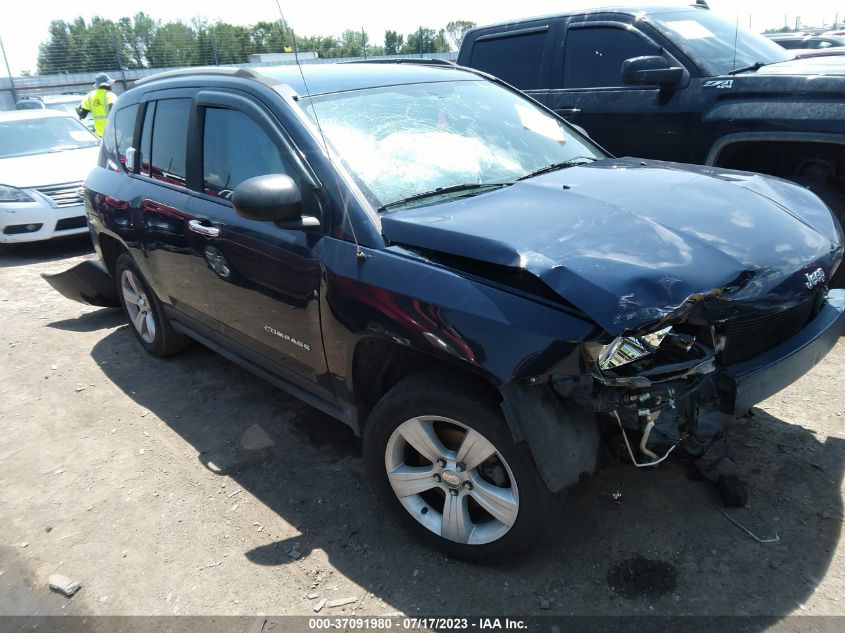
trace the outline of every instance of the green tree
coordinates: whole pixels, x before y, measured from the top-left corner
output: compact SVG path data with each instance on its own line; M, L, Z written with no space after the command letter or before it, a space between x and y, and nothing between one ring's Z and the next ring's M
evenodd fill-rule
M251 27L251 37L255 53L260 53L283 52L286 47L292 47L292 40L289 31L282 22L280 20L273 22L261 21Z
M404 42L404 36L394 31L390 30L386 30L384 36L384 46L385 54L392 55L399 54L401 48Z
M417 54L448 52L449 46L446 40L446 33L444 29L438 31L428 28L421 28L405 37L407 38L399 53L412 55Z
M454 50L458 50L463 39L467 32L476 26L475 22L463 20L458 20L456 21L450 21L446 26L446 32Z
M178 66L190 66L200 64L196 33L192 28L182 22L173 22L160 26L155 33L148 54L148 62L150 67L159 68Z
M39 53L37 61L37 71L42 74L53 73L65 73L73 71L70 65L71 57L71 39L68 24L62 20L52 20L48 28L49 40L39 45Z
M126 48L127 56L125 63L128 68L142 68L148 65L149 52L156 32L159 27L159 23L143 12L137 12L133 18L124 17L117 21L118 32L122 38Z
M358 31L347 29L340 36L335 56L344 57L363 57L365 53L365 48L367 41L366 36L362 31Z

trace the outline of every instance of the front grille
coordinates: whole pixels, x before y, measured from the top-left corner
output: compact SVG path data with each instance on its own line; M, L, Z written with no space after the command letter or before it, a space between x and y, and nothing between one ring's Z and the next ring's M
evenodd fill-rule
M728 323L721 330L721 334L725 335L727 339L722 355L722 364L727 365L746 361L771 349L798 333L813 317L816 303L815 298L811 298L791 308L775 313Z
M85 216L78 216L59 220L56 224L55 230L58 231L82 228L87 227L87 222Z
M55 203L58 208L79 205L83 203L82 182L78 182L66 183L34 188L40 193L46 196Z

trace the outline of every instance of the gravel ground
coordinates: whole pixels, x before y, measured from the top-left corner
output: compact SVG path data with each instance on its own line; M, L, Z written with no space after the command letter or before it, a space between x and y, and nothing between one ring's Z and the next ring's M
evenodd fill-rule
M609 461L603 470L548 506L549 526L536 549L504 566L477 566L451 560L416 543L386 518L364 481L359 443L346 427L281 392L200 345L164 362L143 354L116 310L91 308L64 299L45 284L38 274L60 271L90 255L84 240L6 248L0 255L0 578L0 614L243 615L259 613L312 615L321 600L355 599L344 606L324 606L321 614L710 615L845 615L845 548L840 544L845 453L845 339L812 372L735 423L729 438L738 473L750 486L749 506L725 512L759 537L779 537L776 543L758 543L720 513L716 490L691 476L685 463L674 460L649 473ZM56 572L79 581L83 588L70 599L48 590L47 578ZM616 482L621 480L622 504L611 502Z

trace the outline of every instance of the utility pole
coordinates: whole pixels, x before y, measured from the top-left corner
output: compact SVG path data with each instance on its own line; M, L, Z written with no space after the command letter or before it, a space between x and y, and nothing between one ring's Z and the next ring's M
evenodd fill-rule
M125 71L120 55L116 37L114 30L112 30L111 33L114 49L115 54L119 69L121 73L124 92L128 89Z
M210 34L211 36L211 42L213 58L215 66L219 64L218 54L216 44L216 37L213 29Z
M0 46L9 78L12 96L14 104L17 104L18 99L15 87L13 78L8 60L3 42L0 36Z
M419 33L418 37L419 41L419 55L421 59L423 56L423 45L422 36L423 30L421 26L419 28Z

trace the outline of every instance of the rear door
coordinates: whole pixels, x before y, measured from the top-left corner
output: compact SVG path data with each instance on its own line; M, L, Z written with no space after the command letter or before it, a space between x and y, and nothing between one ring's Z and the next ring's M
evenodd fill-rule
M467 42L464 46L469 48L469 54L466 59L461 59L460 63L493 75L526 93L533 98L543 102L548 92L554 42L558 39L559 19L546 19L510 25L499 31L486 33L482 31L471 43Z
M189 211L192 197L187 185L187 141L195 90L169 90L156 92L144 102L140 144L137 195L131 200L133 219L139 228L144 256L139 264L161 300L179 311L189 313L195 309L195 296L192 279L193 275L191 237L188 229Z
M303 195L305 214L321 217L314 193L317 182L297 156L290 139L274 116L253 97L222 89L203 91L197 95L196 147L201 149L201 190L195 194L188 223L193 251L193 280L200 292L198 308L204 325L224 344L288 379L313 389L316 378L326 372L319 313L321 267L315 249L322 235L321 230L297 230L282 228L274 223L248 220L237 215L230 201L233 191L246 179L261 175L283 173L293 177Z
M566 29L563 46L559 48L552 72L551 87L546 104L569 121L585 128L593 139L617 156L633 156L683 161L688 159L700 117L694 95L684 86L661 90L660 86L626 85L622 80L622 65L625 60L636 57L662 55L674 66L682 65L655 40L657 34L646 34L638 25L611 18L598 20L596 16L579 16L571 19Z

